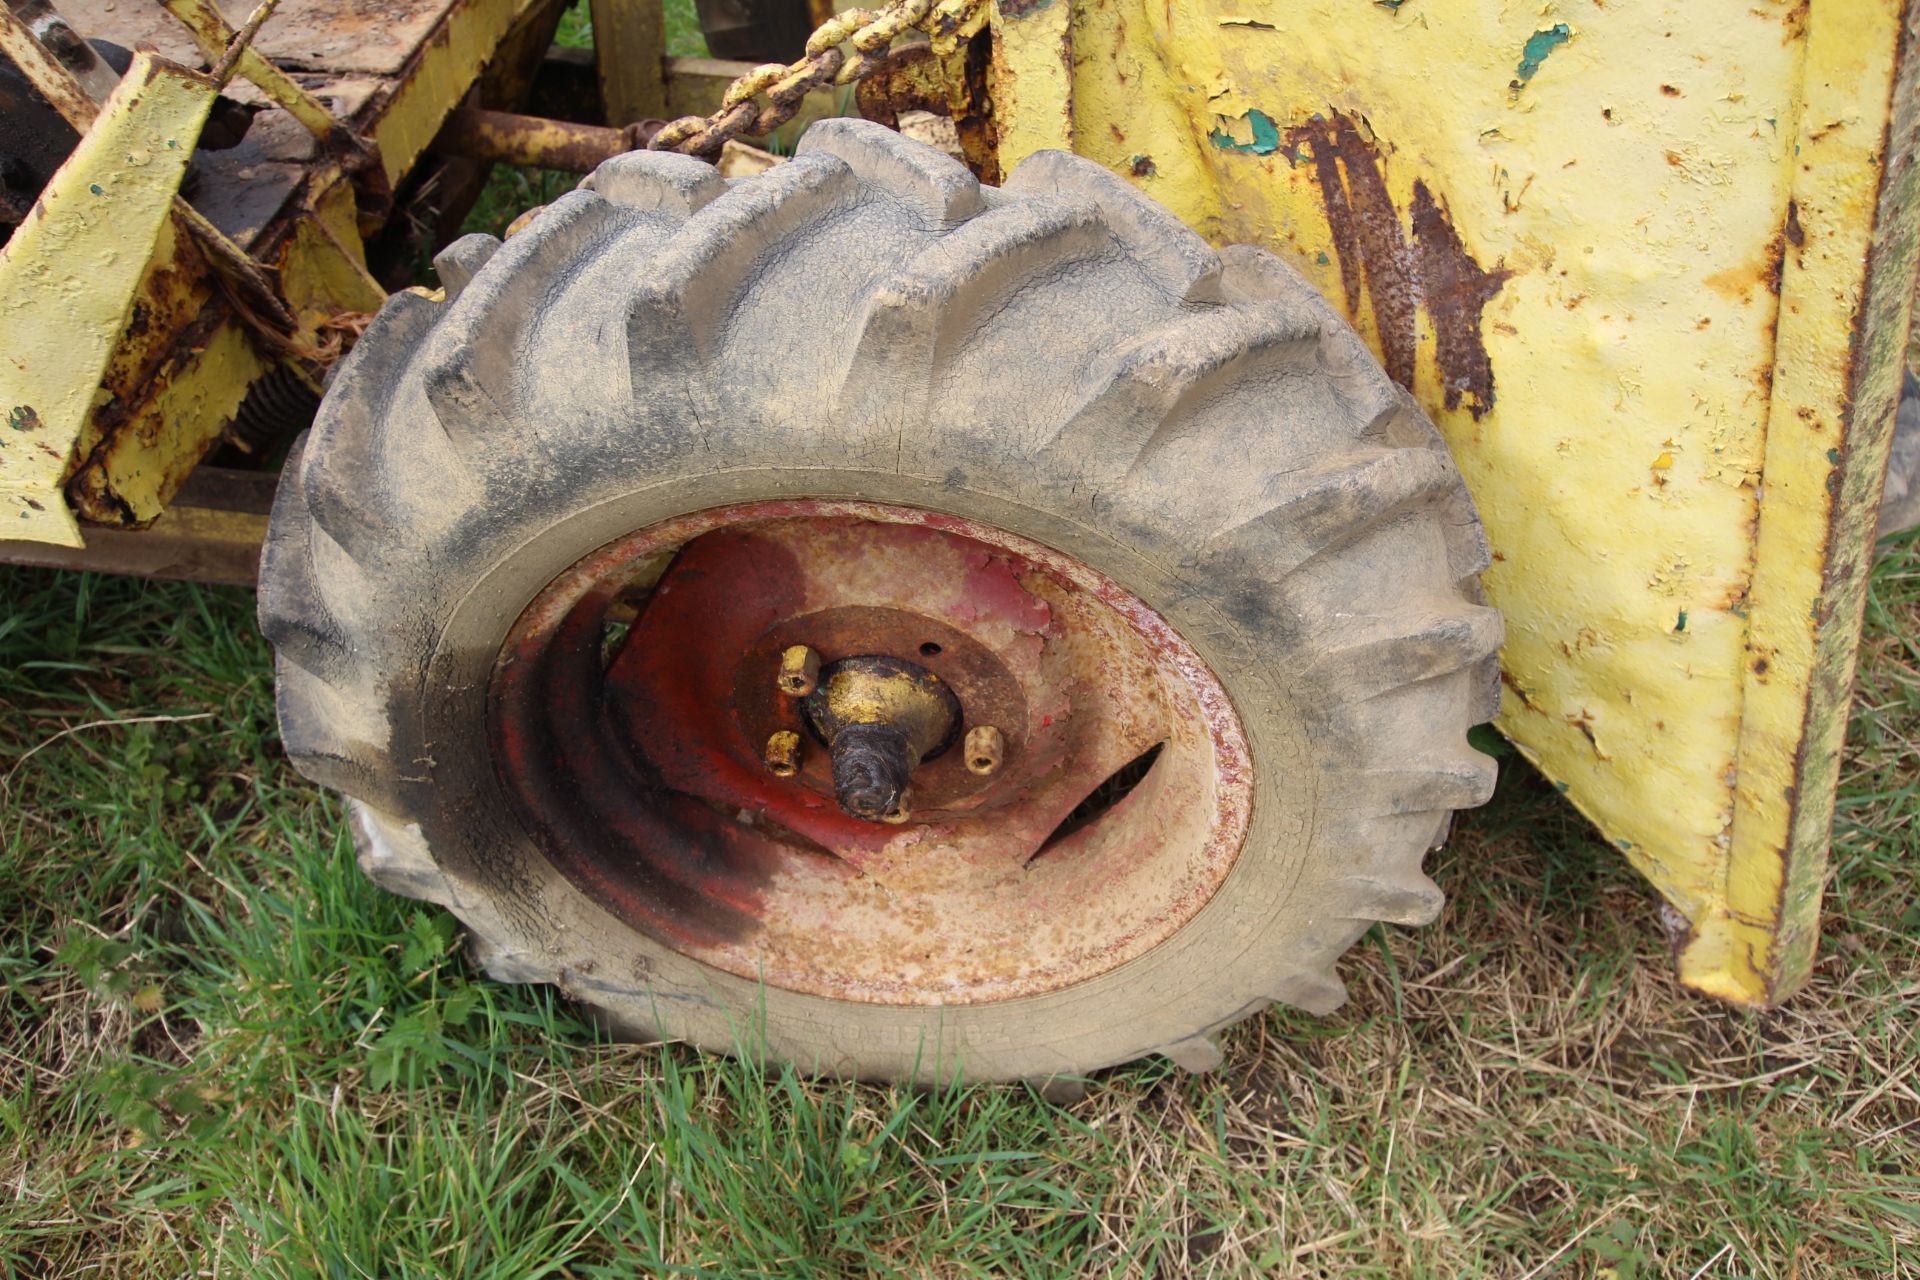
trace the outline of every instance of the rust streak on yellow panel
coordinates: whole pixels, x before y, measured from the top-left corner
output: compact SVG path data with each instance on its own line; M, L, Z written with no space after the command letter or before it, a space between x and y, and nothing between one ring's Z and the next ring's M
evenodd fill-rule
M157 389L140 403L132 416L119 426L72 479L75 502L122 513L122 522L141 523L157 518L192 469L227 429L252 383L269 369L237 321L229 319L216 323L210 331L174 349L156 375Z

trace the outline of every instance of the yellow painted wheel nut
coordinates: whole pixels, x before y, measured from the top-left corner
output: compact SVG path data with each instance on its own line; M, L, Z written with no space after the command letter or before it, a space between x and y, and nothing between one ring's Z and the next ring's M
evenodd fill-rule
M982 725L968 730L964 743L965 762L969 771L980 776L988 776L997 771L1002 761L1004 749L1004 739L1000 729L991 725Z
M806 645L793 645L782 653L778 685L781 692L794 697L804 697L812 693L816 687L821 663L819 654Z
M766 766L771 773L779 777L793 777L799 769L801 743L799 735L792 730L780 730L771 734L764 749L763 758Z

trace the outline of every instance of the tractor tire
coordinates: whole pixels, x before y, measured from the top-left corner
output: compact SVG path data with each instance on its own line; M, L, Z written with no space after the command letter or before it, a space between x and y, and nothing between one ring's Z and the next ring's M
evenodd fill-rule
M1910 370L1903 374L1902 394L1898 406L1879 512L1876 538L1887 539L1920 525L1920 380Z
M997 191L939 152L864 121L816 123L789 163L733 183L687 157L637 152L610 161L505 243L468 235L436 260L444 290L394 295L344 362L281 483L261 568L260 622L277 653L278 707L285 750L304 775L348 795L363 870L390 891L443 905L466 925L476 960L501 981L554 983L620 1035L790 1061L802 1072L884 1080L1049 1080L1160 1053L1193 1070L1218 1063L1216 1031L1277 1002L1324 1014L1346 999L1334 962L1372 923L1428 924L1444 903L1421 860L1446 837L1452 812L1489 798L1495 767L1466 737L1497 710L1501 622L1478 588L1489 550L1458 471L1430 421L1302 275L1256 248L1214 250L1162 208L1089 160L1036 153ZM697 959L708 923L755 966L754 904L781 890L779 875L732 887L726 850L768 827L735 800L702 809L720 844L659 854L675 895L697 880L720 905L610 889L623 865L571 866L527 814L497 720L519 642L550 586L634 533L714 510L833 501L995 534L1032 589L1065 594L1031 566L1044 563L1124 604L1156 656L1178 651L1245 755L1194 781L1238 827L1213 878L1160 916L1153 944L1103 938L1099 972L1019 959L1045 920L1003 928L1006 964L952 981L898 949L873 960L896 913L816 921L823 976L790 986ZM578 749L599 711L551 687L558 706L524 766L588 807L599 756ZM1164 787L1124 818L1164 837L1184 802ZM914 925L967 965L982 965L935 910ZM836 963L882 976L836 998ZM646 790L616 821L650 822ZM1124 862L1080 887L1097 896ZM848 893L875 888L836 866ZM1071 895L1047 907L1077 921Z

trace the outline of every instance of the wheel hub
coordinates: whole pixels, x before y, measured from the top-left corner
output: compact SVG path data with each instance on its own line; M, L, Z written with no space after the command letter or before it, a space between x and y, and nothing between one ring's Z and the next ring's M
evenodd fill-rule
M888 656L868 655L841 659L821 668L817 684L800 705L808 729L829 749L835 798L847 814L871 821L904 822L909 814L905 801L913 768L947 750L958 735L964 713L958 699L938 675L917 664Z

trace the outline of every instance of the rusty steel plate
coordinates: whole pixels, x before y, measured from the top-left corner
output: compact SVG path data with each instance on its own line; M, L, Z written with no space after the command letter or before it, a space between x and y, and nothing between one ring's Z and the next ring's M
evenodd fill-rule
M1226 877L1246 832L1252 787L1247 743L1227 695L1188 644L1143 602L1086 566L998 529L918 510L842 502L785 501L702 512L648 528L591 553L554 581L518 619L495 666L489 726L498 772L531 836L561 872L624 921L682 952L731 973L808 994L893 1004L970 1003L1033 994L1087 979L1146 952L1189 920ZM938 676L959 699L967 727L999 728L1005 757L988 776L968 770L964 751L937 752L913 773L910 818L901 825L853 818L835 802L826 749L776 680L784 649L808 644L826 661L881 654L913 662ZM785 730L804 739L797 773L775 777L762 758L770 734Z
M390 76L399 73L454 4L454 0L285 0L262 27L253 45L271 61L290 69L335 74L348 73ZM184 27L152 0L61 0L60 10L77 32L127 46L146 45L170 60L198 68L205 61ZM255 6L252 0L218 0L218 6L232 27L240 28Z

